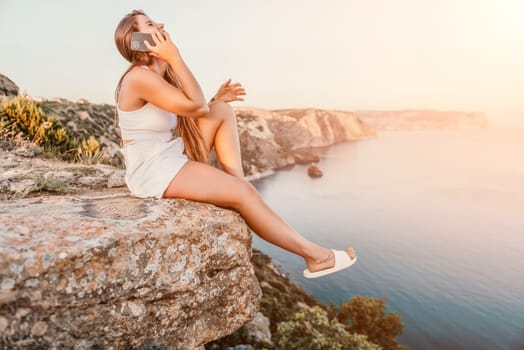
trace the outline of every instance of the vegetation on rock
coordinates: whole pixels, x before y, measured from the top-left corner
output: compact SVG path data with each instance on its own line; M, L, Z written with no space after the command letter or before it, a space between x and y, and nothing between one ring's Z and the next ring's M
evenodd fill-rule
M350 350L354 349L363 350L379 350L381 347L368 341L366 335L349 333L344 326L335 319L329 319L326 311L317 306L312 308L304 308L292 316L289 321L279 322L275 336L276 341L276 349L289 350Z
M397 341L395 337L402 333L403 325L400 315L393 313L386 314L386 297L382 298L365 297L357 295L353 297L346 303L341 306L339 310L338 319L347 324L346 329L350 332L366 334L369 340L381 346L386 349L399 350L409 349Z
M42 147L46 156L56 156L65 160L82 162L90 164L99 162L103 155L103 151L100 147L99 143L94 136L81 140L71 136L71 132L58 121L54 118L48 116L43 112L38 103L24 96L18 96L11 99L4 99L0 105L0 138L13 141L21 139Z
M386 315L385 298L380 299L356 295L346 303L339 306L333 304L325 305L306 292L274 267L270 257L253 248L252 262L262 291L260 310L270 321L270 329L274 346L253 342L243 327L232 334L206 345L207 350L217 350L228 349L239 344L246 344L257 350L274 349L330 350L347 349L392 349L403 350L408 348L398 343L395 336L400 334L403 326L400 315L392 313Z

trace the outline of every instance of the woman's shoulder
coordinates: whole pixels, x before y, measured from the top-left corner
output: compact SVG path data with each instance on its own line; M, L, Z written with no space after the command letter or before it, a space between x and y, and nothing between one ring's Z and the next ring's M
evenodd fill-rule
M136 66L131 68L123 78L121 85L122 91L132 92L131 93L140 91L150 86L154 81L157 75L153 72L147 68L140 66Z
M140 82L148 78L146 74L151 72L146 68L139 66L135 66L130 69L122 79L120 91L118 100L117 105L118 109L123 112L136 110L142 106L143 108L145 100L142 97L141 99L139 91L141 90Z
M131 68L124 78L124 79L131 80L142 79L148 76L152 73L151 72L147 66L136 66L132 68Z

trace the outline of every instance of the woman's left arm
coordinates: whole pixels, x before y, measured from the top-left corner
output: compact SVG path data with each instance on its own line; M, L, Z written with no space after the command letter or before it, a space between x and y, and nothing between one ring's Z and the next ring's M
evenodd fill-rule
M219 88L217 92L211 100L212 103L215 100L220 100L226 102L240 101L244 101L244 99L240 97L246 95L245 90L240 83L231 84L231 79L226 80Z

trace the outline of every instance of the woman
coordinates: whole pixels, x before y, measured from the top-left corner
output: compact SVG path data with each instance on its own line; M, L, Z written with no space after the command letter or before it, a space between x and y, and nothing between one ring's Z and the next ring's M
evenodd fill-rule
M180 198L209 203L238 211L252 230L264 239L304 258L307 268L304 272L304 277L313 278L329 274L351 266L357 259L352 247L342 251L336 251L318 245L304 238L291 228L286 222L270 209L250 183L244 179L235 113L227 102L240 101L245 93L240 84L230 84L230 79L223 84L208 105L197 81L182 58L179 51L164 28L163 24L152 21L144 12L135 10L121 20L115 32L115 42L119 52L132 64L119 81L115 95L119 125L121 130L123 145L122 149L126 164L126 181L131 192L137 197ZM131 51L131 32L151 33L155 45L144 42L149 52ZM208 155L213 145L224 172L207 164ZM180 136L173 140L171 131L175 126Z

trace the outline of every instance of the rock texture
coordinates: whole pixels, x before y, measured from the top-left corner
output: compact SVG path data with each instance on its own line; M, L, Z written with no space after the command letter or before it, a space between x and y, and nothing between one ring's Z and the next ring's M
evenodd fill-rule
M269 128L266 120L258 115L249 113L237 113L237 119L244 172L249 179L254 179L271 173L275 170L283 167L294 162L293 154L284 148L276 142L273 134Z
M270 346L274 345L271 339L271 333L269 327L270 323L268 318L264 316L261 312L258 312L254 319L247 323L243 326L248 334L248 338L250 338L252 343L262 343Z
M39 147L26 143L19 145L9 142L0 141L0 200L21 198L30 195L36 195L42 192L67 193L71 194L84 192L88 190L118 188L125 187L125 170L103 164L87 165L76 163L74 164L62 161L37 157L41 151Z
M19 87L12 81L7 77L4 75L0 73L0 98L3 96L10 97L17 96L19 92Z
M284 147L295 150L312 147L323 147L346 141L355 141L376 136L374 130L361 121L353 112L332 110L325 110L309 108L307 109L289 109L275 110L273 114L267 116L268 124L270 128L275 136L276 141Z
M0 202L0 341L0 348L84 348L103 347L107 349L135 348L146 339L169 349L195 349L210 341L231 333L257 315L261 292L251 264L251 233L238 213L209 205L180 200L145 200L129 197L126 190L109 195L91 192L87 195L39 197Z
M465 128L484 128L489 126L489 122L485 113L473 112L451 111L427 110L399 110L397 111L356 111L355 115L376 130L407 130Z

